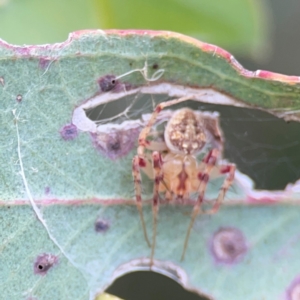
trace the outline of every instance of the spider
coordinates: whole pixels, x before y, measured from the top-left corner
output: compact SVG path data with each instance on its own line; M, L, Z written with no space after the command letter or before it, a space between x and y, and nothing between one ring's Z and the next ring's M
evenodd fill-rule
M137 155L133 157L132 168L135 190L136 205L140 216L145 239L151 250L151 256L150 263L153 264L153 260L156 241L157 218L160 200L160 195L163 194L167 203L178 200L184 203L189 199L191 195L196 193L197 197L191 215L191 220L185 238L181 260L183 260L185 255L191 230L197 215L201 213L209 214L213 214L217 212L224 199L226 193L233 181L236 168L234 164L217 164L221 157L223 148L223 141L218 123L218 119L215 115L186 108L178 109L173 112L164 130L164 138L160 141L146 139L152 134L151 130L156 121L159 114L164 108L189 100L193 100L193 97L183 97L158 104L155 109L150 118L147 125L141 130L138 141ZM141 184L141 174L140 169L150 178L154 181L152 204L153 218L153 226L152 241L151 246L147 234L142 209ZM204 200L206 187L210 177L220 176L223 174L227 175L221 188L218 196L211 209L205 211L201 208ZM207 151L201 161L198 157L201 153ZM210 143L212 145L212 149L208 151L206 146Z

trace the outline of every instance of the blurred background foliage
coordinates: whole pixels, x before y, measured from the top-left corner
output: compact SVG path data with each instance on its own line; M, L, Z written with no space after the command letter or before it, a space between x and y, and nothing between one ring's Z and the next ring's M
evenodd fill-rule
M0 38L12 44L38 44L53 43L65 41L70 32L85 29L147 29L176 31L222 47L231 52L247 68L252 70L263 69L293 75L299 75L300 62L294 58L298 56L300 45L300 31L295 29L300 27L300 1L296 0L228 0L224 1L214 0L153 0L149 1L135 0L28 0L0 0ZM136 275L133 273L118 280L118 284L109 288L109 292L116 294L127 299L204 299L185 291L173 281L165 278L161 275L150 273L145 277L140 273ZM172 290L172 296L168 293Z

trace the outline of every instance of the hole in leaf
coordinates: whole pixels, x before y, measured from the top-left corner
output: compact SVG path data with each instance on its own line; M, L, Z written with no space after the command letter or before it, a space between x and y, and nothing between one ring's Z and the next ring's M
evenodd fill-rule
M300 178L300 142L299 138L300 124L295 122L288 123L266 112L253 109L222 105L217 105L193 101L188 101L172 106L168 109L175 110L181 107L189 107L195 110L208 111L217 111L220 115L220 122L221 128L224 134L225 144L224 158L237 165L238 170L247 175L254 180L256 189L278 190L285 188L287 184L293 183ZM158 103L171 99L168 95L152 95L138 93L134 95L130 95L107 103L101 104L91 109L86 110L86 116L95 123L100 126L104 124L120 124L126 121L138 121L146 114L151 114ZM112 148L118 145L112 145ZM159 115L165 111L164 109Z
M141 271L130 273L117 279L106 291L107 292L127 300L141 300L139 299L148 300L163 300L167 299L178 300L208 300L209 298L195 294L195 293L185 290L182 286L175 281L163 275L153 272Z
M266 189L271 190L284 189L288 183L293 183L300 178L300 158L298 153L300 152L300 142L299 137L300 127L300 123L292 122L288 123L266 112L252 109L206 104L200 106L192 105L205 110L217 110L220 114L220 124L225 136L225 149L224 156L227 160L236 164L239 171L247 175L254 180L256 189Z
M124 97L107 103L101 104L85 111L87 117L94 122L99 125L109 123L119 124L125 121L132 120L136 120L141 118L142 114L149 113L153 112L153 108L154 108L151 97L149 95L137 94ZM166 98L164 95L164 101ZM157 99L157 96L154 98Z

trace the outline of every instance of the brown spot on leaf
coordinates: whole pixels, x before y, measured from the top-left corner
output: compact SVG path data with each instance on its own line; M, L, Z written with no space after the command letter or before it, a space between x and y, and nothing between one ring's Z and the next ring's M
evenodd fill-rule
M107 75L102 77L98 80L98 82L99 86L102 92L107 92L113 90L119 82L116 78L116 76L112 75Z
M110 225L108 221L100 218L98 218L95 223L95 231L98 232L103 233L107 231L109 229Z
M72 140L76 138L78 134L78 132L77 127L73 124L66 124L60 131L61 137L65 140Z
M245 255L247 251L247 247L245 238L241 231L237 229L233 228L220 228L214 235L211 242L211 251L214 258L217 263L221 263L230 264L238 262Z
M39 60L39 67L42 69L47 69L50 64L53 60L49 58L41 57Z
M58 257L52 254L44 253L38 256L37 257L34 263L34 273L40 275L45 275L52 266L58 263Z
M99 151L105 155L113 160L117 159L126 155L134 148L139 132L139 130L137 129L121 130L113 129L108 132L103 132L91 133L92 138L94 144Z
M22 95L18 94L16 98L17 102L19 102L19 104L22 100Z

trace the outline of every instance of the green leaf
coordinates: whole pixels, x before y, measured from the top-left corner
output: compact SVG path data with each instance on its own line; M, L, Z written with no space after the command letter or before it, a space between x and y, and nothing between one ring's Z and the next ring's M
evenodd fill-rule
M224 50L175 33L133 31L75 32L64 44L19 47L0 42L0 187L1 251L0 262L1 294L4 299L18 299L34 297L38 299L91 299L101 292L117 277L126 272L149 269L150 250L145 242L134 198L131 161L136 152L138 133L145 124L142 119L153 110L152 104L184 95L194 97L195 110L204 102L257 108L288 119L299 120L299 78L264 72L252 72L245 70ZM161 205L158 224L157 246L155 252L153 270L166 274L189 288L216 299L275 299L282 295L287 295L298 286L299 265L297 260L300 244L298 229L299 182L283 191L255 191L248 177L237 171L234 187L230 190L220 211L215 216L199 216L192 231L185 259L182 263L180 258L192 208L191 203L184 205ZM215 199L224 178L217 178L209 182L206 199ZM145 201L144 208L145 218L149 235L152 227L152 214L149 202ZM143 176L144 200L151 200L152 181ZM115 75L117 84L112 87L107 75ZM89 110L98 108L95 119ZM124 111L129 105L133 107L124 117ZM277 206L264 205L277 202ZM97 127L94 119L100 122ZM119 114L117 119L110 118Z

